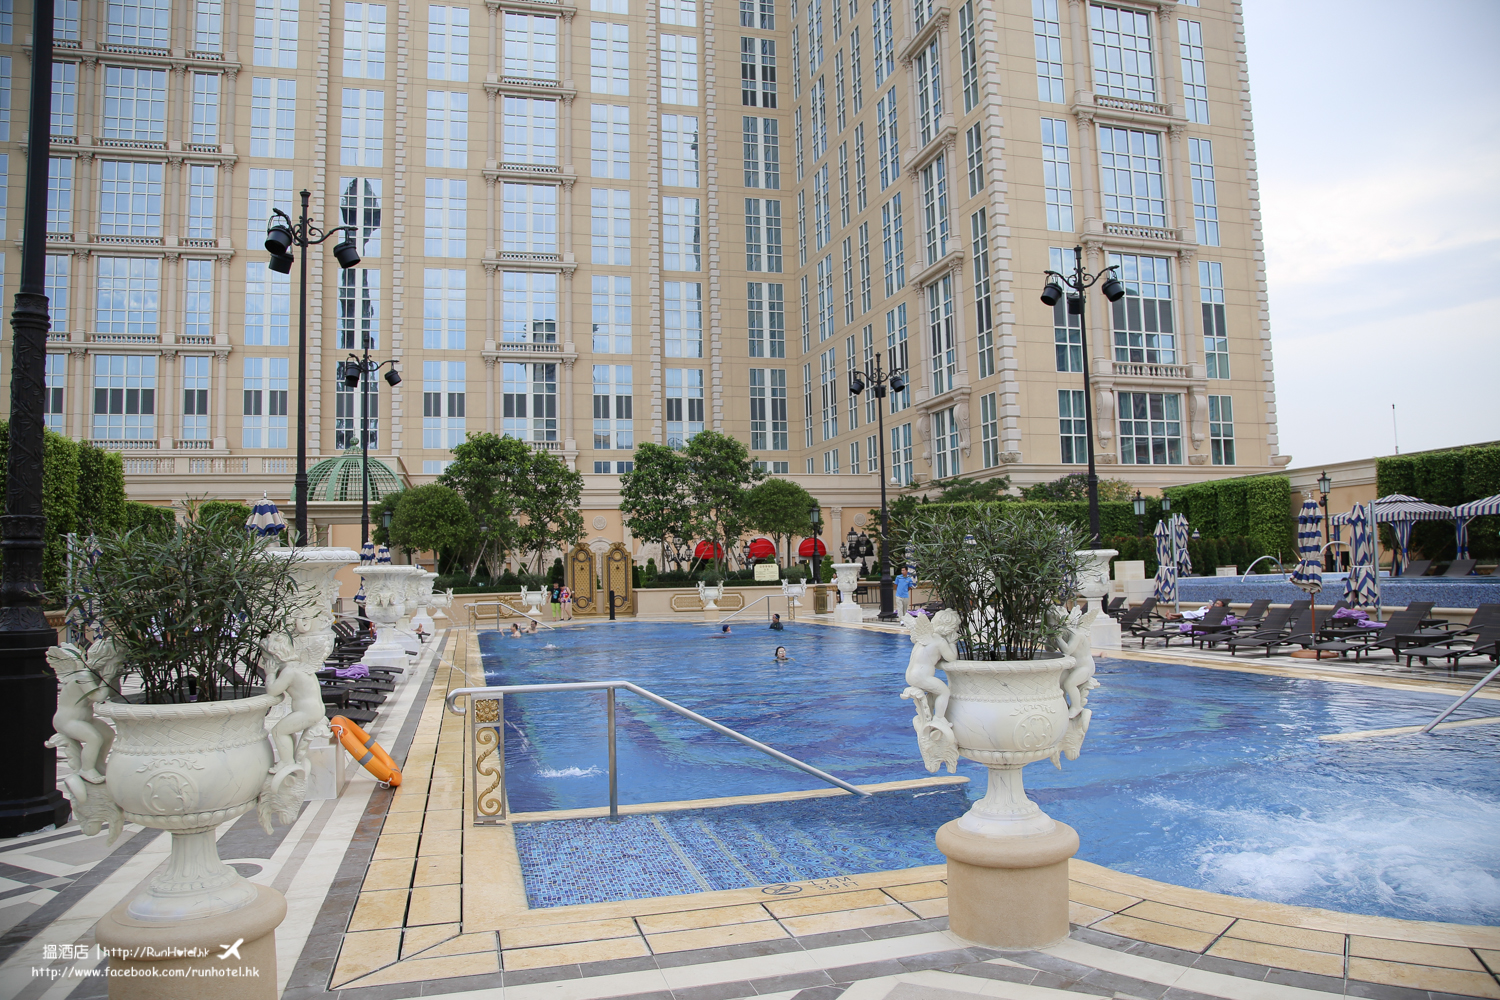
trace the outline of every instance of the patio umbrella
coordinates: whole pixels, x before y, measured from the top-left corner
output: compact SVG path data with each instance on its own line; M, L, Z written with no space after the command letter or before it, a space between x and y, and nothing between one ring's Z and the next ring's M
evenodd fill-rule
M1181 575L1190 575L1193 569L1188 546L1190 534L1188 520L1184 514L1173 514L1172 521L1173 543L1176 553L1176 564L1177 572Z
M1159 521L1154 533L1158 566L1153 594L1158 602L1177 601L1178 597L1176 568L1173 563L1171 531L1165 522Z
M1463 559L1468 557L1468 519L1477 516L1500 514L1500 493L1489 497L1456 506L1452 509L1456 524L1457 553L1456 558Z
M263 492L263 499L255 502L250 516L245 523L246 529L252 533L265 536L281 533L286 530L287 524L275 505L269 500L267 494Z
M375 549L373 541L368 540L363 543L360 554L360 564L372 564L375 560Z
M1379 606L1378 582L1373 532L1365 505L1357 505L1347 517L1347 523L1351 530L1350 549L1351 566L1345 584L1343 598L1353 607Z
M1297 545L1299 561L1289 579L1292 584L1310 595L1313 599L1310 603L1312 634L1316 638L1315 596L1322 591L1322 568L1321 535L1319 528L1321 516L1316 502L1308 498L1304 503L1297 518ZM1315 659L1322 655L1320 651L1314 649L1310 651L1298 651L1293 654L1306 653Z

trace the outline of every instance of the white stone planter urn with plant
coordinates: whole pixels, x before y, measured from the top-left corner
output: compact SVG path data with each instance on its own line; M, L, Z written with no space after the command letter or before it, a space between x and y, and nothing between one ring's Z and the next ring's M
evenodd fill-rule
M294 821L308 789L311 748L329 730L315 673L332 646L333 572L358 557L348 549L277 549L223 519L203 520L191 506L184 519L169 527L99 538L97 558L86 567L70 613L85 626L86 647L66 643L47 652L61 685L51 745L62 748L72 771L63 787L84 832L94 836L107 824L111 843L128 822L172 833L171 853L163 871L98 922L95 937L102 946L136 949L144 958L111 958L112 965L146 967L163 960L139 949L195 947L209 939L242 940L241 957L275 985L274 931L287 910L280 892L250 882L218 859L215 829L254 809L262 826ZM268 734L268 714L280 709Z
M863 619L863 614L853 595L859 584L859 574L863 568L862 563L854 563L835 563L833 567L836 575L835 581L840 594L840 601L834 612L834 620L839 622L860 623Z
M913 646L902 697L913 701L918 747L928 771L955 767L960 756L988 767L988 790L965 814L937 831L937 845L948 858L949 928L960 937L1003 949L1040 949L1068 937L1067 863L1080 846L1076 831L1048 816L1026 796L1022 776L1026 764L1077 758L1092 718L1086 699L1095 682L1089 632L1098 610L1083 614L1062 609L1078 576L1079 561L1072 529L1034 510L1007 513L1002 505L983 505L959 514L935 514L920 518L911 528L912 544L945 607L935 615L908 617L905 623Z
M388 549L382 545L377 550L377 557L375 563L362 563L355 569L362 579L366 596L365 613L376 626L376 642L367 648L361 659L367 666L403 666L408 662L405 645L400 641L397 626L405 612L406 583L411 567L391 564Z
M540 587L533 591L522 585L521 590L521 601L527 609L527 614L533 617L540 617L542 607L546 600L548 592L546 587Z
M1111 560L1120 554L1116 549L1081 549L1076 554L1080 561L1080 568L1076 588L1078 597L1087 603L1088 608L1102 610L1108 599L1110 584L1109 570ZM1093 617L1091 644L1093 648L1119 648L1121 644L1121 633L1118 621L1102 613Z

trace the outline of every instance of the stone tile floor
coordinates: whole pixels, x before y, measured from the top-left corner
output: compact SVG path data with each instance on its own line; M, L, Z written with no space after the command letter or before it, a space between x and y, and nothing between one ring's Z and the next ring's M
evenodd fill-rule
M1040 952L1002 954L961 940L947 931L944 869L936 866L687 895L530 910L510 826L472 826L462 718L443 711L445 693L483 677L476 646L457 628L409 676L377 736L404 764L400 789L381 789L359 772L339 801L309 804L296 824L271 839L236 824L220 834L221 853L251 877L287 891L291 913L278 934L279 973L287 999L387 1000L440 994L510 1000L629 998L641 1000L727 1000L751 996L790 1000L961 1000L968 996L1045 1000L1068 997L1259 1000L1352 996L1384 1000L1430 1000L1459 996L1500 997L1500 929L1405 921L1286 906L1172 886L1074 860L1071 867L1072 937ZM34 975L43 942L91 942L92 921L149 877L165 856L166 840L144 831L128 834L111 850L71 827L0 846L0 918L14 923L0 938L0 997L102 996L102 980L71 981ZM1228 657L1147 650L1139 658L1184 660L1216 668L1311 674L1358 683L1435 686L1428 678L1281 658L1230 662Z

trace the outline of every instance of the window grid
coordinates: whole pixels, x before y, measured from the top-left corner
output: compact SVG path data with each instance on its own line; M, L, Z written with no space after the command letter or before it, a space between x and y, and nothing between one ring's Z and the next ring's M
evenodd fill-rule
M703 358L703 317L702 284L697 282L663 282L663 337L664 357Z
M970 112L978 105L980 94L973 4L972 0L968 0L959 10L959 44L961 64L961 83L964 100L964 113Z
M243 398L242 447L246 449L287 449L288 374L288 358L245 358L243 372Z
M929 46L917 54L913 62L913 68L917 89L919 148L926 145L936 134L940 127L943 111L939 43L935 36Z
M847 142L840 144L838 155L840 212L841 227L847 227L850 222L850 207L849 170L847 151Z
M461 361L423 361L423 448L429 450L446 450L454 448L465 441L466 363Z
M875 86L880 87L887 77L894 74L896 62L895 55L895 36L893 22L893 0L871 0L872 20L872 54L875 73Z
M427 126L425 165L429 167L467 169L468 111L468 97L466 93L429 90L427 94L426 122Z
M892 478L898 485L910 485L913 481L913 452L911 424L907 423L891 429L892 460L891 465Z
M49 158L47 218L47 233L52 234L72 234L72 207L75 160L69 158Z
M669 448L683 448L693 437L704 430L704 385L702 369L664 368L666 443ZM757 370L751 369L753 381Z
M775 40L741 37L741 93L743 106L773 108L778 107L777 92Z
M106 66L102 138L133 142L161 143L165 141L166 71L142 68ZM0 64L0 74L8 90L10 79L10 60L7 56ZM9 95L7 91L4 111L8 122ZM252 147L251 155L272 155L268 153L256 153ZM254 133L255 117L252 112L252 137Z
M1227 324L1222 264L1218 262L1199 261L1199 282L1202 310L1206 377L1212 379L1227 379L1231 377L1227 338Z
M1165 188L1160 134L1102 126L1099 130L1100 148L1100 165L1106 222L1162 227L1166 226Z
M216 234L216 191L217 167L209 165L191 164L188 171L188 212L186 237L193 239L213 239Z
M380 380L362 380L361 385L351 390L341 379L335 382L335 448L341 450L360 445L359 429L361 408L368 405L368 420L366 424L369 449L374 450L379 447L379 392Z
M745 186L751 188L779 189L779 144L778 123L776 119L742 116Z
M1060 443L1060 463L1065 464L1083 464L1087 462L1087 424L1085 408L1086 402L1084 390L1058 390L1058 403Z
M387 7L383 4L345 2L344 7L344 30L343 75L349 78L384 79L387 32Z
M469 79L470 31L470 13L467 8L434 5L428 7L428 50L427 75L429 79L461 82Z
M210 436L209 392L211 387L211 370L212 358L204 356L183 356L182 360L182 387L183 403L181 423L181 437L188 440L207 440Z
M558 47L557 18L506 11L504 15L503 77L509 79L554 81L558 79Z
M861 60L860 32L858 26L853 26L850 33L850 69L853 110L857 115L863 108L863 74Z
M262 168L251 168L249 172L248 195L248 245L257 247L262 245L266 235L268 221L273 208L285 206L284 210L289 210L292 206L293 171L289 170L274 170Z
M193 27L193 51L199 53L217 54L222 52L222 32L223 10L222 0L196 0ZM57 5L60 10L67 6L73 9L75 23L77 0L65 0Z
M427 257L465 257L467 246L467 180L429 177L425 179L424 252Z
M954 296L951 276L946 275L926 288L930 342L931 394L936 397L955 388L958 366L958 357L954 316Z
M630 191L592 188L591 195L591 263L609 265L628 266L631 262L630 224Z
M593 365L592 369L593 383L593 447L597 450L634 450L633 427L632 365Z
M78 64L67 62L53 62L53 86L51 110L51 134L55 136L77 136L77 104Z
M504 183L502 193L503 244L501 250L551 258L557 254L558 202L558 187L553 185Z
M213 335L213 304L212 300L213 276L213 262L208 260L190 260L185 262L185 287L183 333L189 342L211 342Z
M592 104L591 109L591 174L596 178L630 179L630 150L629 107L623 106Z
M158 337L160 278L160 260L155 258L124 258L100 257L97 261L96 308L96 333L118 337L147 339Z
M900 157L895 87L877 102L876 126L881 187L883 191L900 176Z
M993 468L1001 465L997 392L992 392L981 396L980 402L981 459L983 468Z
M111 44L151 48L167 48L170 43L170 0L113 0L106 5L106 41Z
M384 91L369 91L352 88L342 88L342 119L340 165L381 168L383 160Z
M380 345L380 270L369 268L340 270L338 280L338 314L337 337L338 349L359 351L365 348L378 349ZM286 344L284 335L275 343Z
M662 199L662 266L664 270L702 271L700 213L700 201L696 198L667 197Z
M423 348L430 350L463 350L466 346L466 273L460 269L425 268L424 273L423 323Z
M700 183L699 162L699 135L698 120L697 116L660 115L660 125L662 184L667 186L698 187Z
M590 63L591 89L593 93L625 96L629 95L629 30L627 25L608 22L590 22Z
M903 303L887 313L886 321L887 329L887 367L890 372L900 371L908 373L907 387L899 392L889 392L890 413L895 414L907 408L911 403L910 372L908 347L907 305Z
M846 348L845 352L846 372L844 387L846 395L848 414L848 427L850 431L859 428L859 398L852 393L847 392L847 388L858 367L856 347L856 337L851 334L845 340ZM854 460L851 464L851 472L858 473L861 464ZM857 452L857 441L852 445L851 450Z
M852 237L845 237L842 243L842 285L844 309L844 321L845 325L854 323L854 294Z
M92 437L96 440L129 440L148 441L156 438L154 411L157 359L154 355L115 355L95 354L94 359Z
M381 211L380 199L382 181L378 178L347 178L340 178L340 212L342 225L357 227L355 234L361 257L375 257L381 254L380 237Z
M935 464L934 476L938 479L943 479L961 474L960 453L960 435L955 406L935 412L933 416L933 436Z
M1216 189L1211 140L1190 138L1188 142L1192 195L1197 242L1206 246L1220 246L1220 240Z
M1151 364L1176 364L1172 297L1171 260L1166 258L1111 253L1110 264L1120 265L1116 274L1125 285L1126 295L1113 305L1111 312L1116 361Z
M502 162L506 164L556 166L558 162L558 101L521 97L506 94L502 96Z
M691 36L665 35L661 36L660 55L661 93L660 98L663 103L696 106L698 102L698 38Z
M632 350L632 321L631 278L627 276L603 275L596 274L591 277L592 315L592 348L595 353L609 353L630 354Z
M559 309L558 275L554 273L508 271L501 274L502 306L501 324L502 342L509 343L555 344L557 340Z
M835 133L842 133L846 127L847 122L845 85L844 56L842 50L835 55Z
M745 230L747 270L781 273L783 268L781 214L779 200L747 198L745 202Z
M1082 315L1070 313L1067 307L1068 301L1066 296L1053 306L1054 345L1056 370L1060 372L1081 373L1083 369ZM1072 252L1061 248L1049 248L1049 269L1065 274L1070 272Z
M971 237L972 241L975 306L975 336L978 364L978 378L994 376L996 370L990 276L990 269L986 209L981 209L971 216Z
M789 449L789 431L786 370L751 368L750 375L751 450L785 451ZM773 463L784 468L786 463Z
M889 297L905 286L906 275L904 249L904 237L901 198L899 193L881 207L885 297Z
M819 394L822 440L826 442L835 439L839 433L839 419L840 375L837 363L837 348L833 347L819 355ZM829 471L826 467L826 452L825 455L825 471ZM837 456L837 450L832 453Z
M924 231L927 264L931 265L947 254L950 234L948 211L946 166L946 154L940 154L934 161L923 168L921 176L922 184Z
M786 358L784 285L778 283L747 282L747 322L749 339L748 346L749 356L753 358Z
M661 22L690 27L696 26L698 21L697 0L661 0L659 8ZM623 13L623 0L621 0L622 10L619 12Z
M199 145L217 145L219 140L220 92L220 75L196 72L192 77L193 83L190 142Z
M1074 223L1070 160L1068 142L1067 121L1059 119L1042 118L1041 122L1042 140L1042 155L1047 223L1047 229L1055 231L1074 232Z
M66 412L64 407L68 356L64 354L47 354L45 359L43 401L44 428L59 433L65 433Z
M46 257L44 273L44 291L48 298L50 332L66 333L69 329L67 317L70 289L71 256L66 255L50 254Z
M775 30L774 0L740 0L740 26L761 30Z
M1064 103L1066 99L1065 95L1058 0L1032 0L1033 16L1033 27L1038 93L1038 99L1045 102Z
M871 255L869 233L869 222L865 221L858 228L860 264L860 310L861 314L870 310L872 306L872 280Z
M296 82L292 80L253 78L252 83L250 156L290 158L295 157L296 107Z
M1090 31L1095 91L1101 95L1151 102L1156 100L1150 15L1141 11L1091 4L1089 12Z
M966 132L967 165L969 189L968 193L970 197L976 196L984 189L983 148L983 122L972 125Z
M866 150L864 132L864 123L859 123L855 129L855 155L856 211L863 212L867 206L867 187Z
M1180 415L1181 395L1168 393L1120 392L1119 397L1119 419L1120 461L1124 464L1182 465L1181 419Z
M1178 21L1185 113L1190 123L1209 124L1210 118L1206 77L1206 65L1201 23L1183 19Z
M1227 395L1209 395L1208 400L1209 433L1212 465L1236 465L1233 419L1232 398Z
M816 275L817 283L817 318L820 343L833 336L835 327L834 280L834 262L830 253L818 262Z
M253 65L283 68L297 68L298 23L299 19L298 0L256 0L255 7L253 57Z

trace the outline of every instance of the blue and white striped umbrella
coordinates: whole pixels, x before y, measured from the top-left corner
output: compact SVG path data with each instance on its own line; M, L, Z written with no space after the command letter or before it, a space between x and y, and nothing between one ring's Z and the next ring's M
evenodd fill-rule
M1152 595L1160 602L1177 601L1177 571L1173 563L1171 532L1166 523L1159 521L1154 533L1158 568L1155 578L1155 588Z
M1345 583L1343 597L1352 607L1374 607L1379 605L1379 595L1373 533L1368 517L1368 506L1356 505L1345 521L1350 529L1350 571Z
M1456 506L1452 509L1456 523L1457 558L1461 559L1468 558L1468 522L1471 517L1500 514L1500 493L1489 497Z
M287 524L273 502L269 501L267 494L263 493L263 499L254 503L251 515L245 523L246 529L252 533L264 536L274 535L286 530Z
M389 548L386 544L382 544L377 548L375 562L379 565L387 565L391 564L391 557Z
M1409 565L1409 557L1408 553L1413 521L1395 521L1391 524L1396 536L1396 546L1393 552L1392 576L1400 576L1404 574Z
M1319 529L1320 516L1318 504L1309 498L1304 503L1297 518L1297 547L1300 561L1289 578L1292 584L1310 594L1319 594L1322 589L1322 569L1321 536Z
M1179 575L1191 575L1193 569L1188 547L1190 535L1188 520L1185 515L1179 513L1172 516L1172 528L1176 548L1177 562L1176 568Z
M360 587L354 598L355 603L360 604L364 604L366 601L366 596L363 581Z
M376 553L373 541L368 540L363 543L360 554L360 563L367 565L375 563Z

